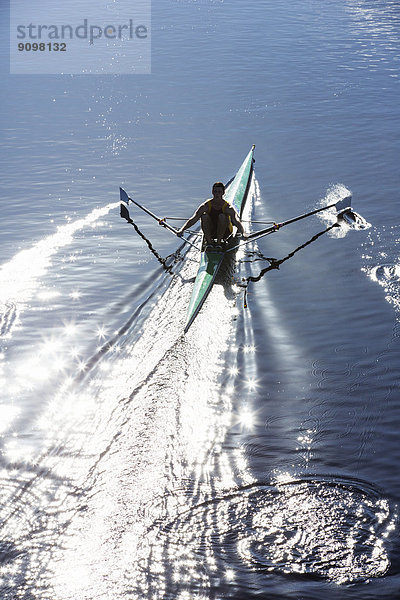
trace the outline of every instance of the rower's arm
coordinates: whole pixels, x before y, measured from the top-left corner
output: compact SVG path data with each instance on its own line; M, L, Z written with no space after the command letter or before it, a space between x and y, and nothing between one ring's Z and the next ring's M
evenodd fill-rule
M231 219L232 224L236 226L238 230L241 235L244 235L244 229L239 217L235 209L232 206L232 210L228 213Z
M188 219L184 224L178 231L178 232L181 236L185 230L189 228L193 225L199 220L201 216L206 210L206 204L201 204L191 218Z

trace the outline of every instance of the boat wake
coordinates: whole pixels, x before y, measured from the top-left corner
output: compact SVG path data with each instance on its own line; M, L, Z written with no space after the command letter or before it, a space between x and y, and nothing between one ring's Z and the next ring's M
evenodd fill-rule
M255 582L254 598L267 587L270 576L304 576L348 584L383 576L390 566L387 539L398 518L389 501L381 493L362 482L333 477L291 477L282 473L269 482L255 480L249 465L249 438L245 433L252 421L251 402L257 386L258 375L251 310L238 311L238 281L250 268L245 260L224 270L186 337L182 333L198 257L195 251L189 248L183 262L175 264L172 276L161 269L150 274L143 286L121 296L106 310L118 314L118 329L108 336L103 328L94 352L80 356L74 370L64 365L47 391L41 414L13 442L10 427L3 443L1 482L3 493L0 509L1 532L0 559L2 565L0 591L3 600L36 596L42 600L110 597L162 600L191 597L195 588L201 597L210 598L217 594L253 598L251 590L239 587L250 578ZM288 354L288 342L281 327L274 327L272 334L290 368L287 372L292 380L298 360L296 353ZM60 346L53 337L51 363L65 352L66 337ZM35 378L29 378L22 392L37 397ZM251 194L257 203L259 189L253 180ZM9 321L12 317L12 303L8 301ZM35 352L44 363L50 358Z
M224 387L226 379L225 364L235 365L237 351L230 342L236 314L235 296L229 268L214 287L210 299L188 335L182 336L184 320L198 258L195 251L189 250L185 262L176 265L173 277L168 273L151 274L152 287L145 286L134 298L121 298L109 308L122 319L131 303L130 313L112 336L106 335L109 325L98 332L99 347L88 357L82 347L69 362L63 360L65 354L71 352L77 336L95 326L97 318L84 327L68 322L70 342L64 324L62 334L55 328L51 338L33 346L26 378L19 376L11 388L12 370L19 367L8 360L2 375L10 394L1 407L10 418L2 440L2 502L0 507L2 567L1 597L5 600L34 593L42 599L117 596L120 589L138 579L141 554L138 549L150 525L164 516L164 502L173 503L173 490L189 479L194 484L197 501L202 497L202 486L233 486L236 479L225 454L219 463L220 446L231 419L231 397ZM9 297L16 298L22 310L40 287L57 249L68 243L75 232L91 222L84 219L34 248L37 264L30 274L25 262L34 258L27 252L14 263L26 266L11 282L12 265L3 270L3 280L9 277L2 328L5 334L11 334L14 306ZM36 400L33 418L23 410L38 394L44 399L41 412ZM111 205L92 216L96 219L116 205ZM17 340L6 349L9 355Z
M13 329L19 322L21 313L33 297L39 294L43 279L51 266L52 259L59 251L72 243L75 235L79 231L101 225L100 219L105 216L119 204L111 203L103 207L94 209L85 217L58 227L57 232L41 240L31 247L20 251L11 260L0 267L0 337L9 337Z

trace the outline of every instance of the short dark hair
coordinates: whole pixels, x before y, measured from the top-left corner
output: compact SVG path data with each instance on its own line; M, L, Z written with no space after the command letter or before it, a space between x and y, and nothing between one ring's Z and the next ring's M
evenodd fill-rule
M223 193L225 193L225 186L222 182L218 181L213 184L212 189L214 189L216 187L221 187L223 189Z

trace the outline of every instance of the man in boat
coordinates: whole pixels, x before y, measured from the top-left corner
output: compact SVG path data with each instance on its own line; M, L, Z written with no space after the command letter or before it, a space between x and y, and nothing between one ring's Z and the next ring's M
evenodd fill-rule
M192 226L200 219L202 228L207 246L217 248L222 248L222 242L226 240L232 233L234 224L242 236L245 235L243 226L235 209L224 199L225 187L222 182L215 182L212 188L213 197L200 205L195 212L178 231L179 235L182 235L184 231Z

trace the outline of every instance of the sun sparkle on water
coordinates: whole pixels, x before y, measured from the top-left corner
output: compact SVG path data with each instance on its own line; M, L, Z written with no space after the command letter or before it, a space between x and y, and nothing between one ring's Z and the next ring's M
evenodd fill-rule
M59 352L57 351L60 351L62 347L62 343L60 339L50 338L49 339L45 339L41 347L39 352L40 356L53 356Z
M108 333L105 327L103 326L101 326L97 328L96 334L99 339L105 339Z
M73 322L65 322L64 324L63 333L67 336L69 337L75 334L77 330L76 324Z
M239 422L241 426L247 429L252 429L255 423L255 419L254 414L250 409L246 408L239 413L238 418Z
M258 385L256 379L254 378L249 378L246 380L246 384L249 390L251 391L255 391Z
M246 354L250 353L254 353L255 351L255 346L253 345L245 345L243 348L243 352Z
M60 296L61 294L59 291L55 290L44 290L40 292L38 292L37 297L38 299L43 301L52 300Z
M18 416L20 409L12 404L0 404L0 433L7 430L11 424L15 419Z

